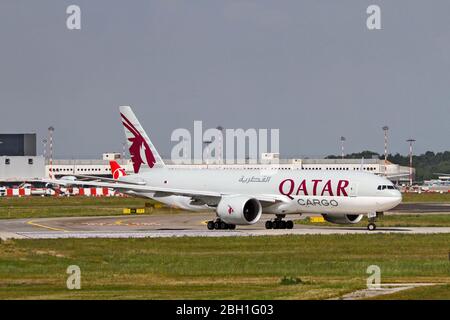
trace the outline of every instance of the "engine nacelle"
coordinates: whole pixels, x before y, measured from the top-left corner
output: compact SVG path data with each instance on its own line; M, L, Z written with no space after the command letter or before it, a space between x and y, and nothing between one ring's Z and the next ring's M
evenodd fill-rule
M331 223L340 224L355 224L359 222L360 222L363 217L362 213L361 215L353 214L344 214L346 215L340 214L324 214L321 216L323 216L325 220Z
M250 225L256 223L260 219L262 212L262 208L261 203L257 199L244 196L224 196L219 203L216 210L217 214L220 219L226 223L230 224L239 225Z

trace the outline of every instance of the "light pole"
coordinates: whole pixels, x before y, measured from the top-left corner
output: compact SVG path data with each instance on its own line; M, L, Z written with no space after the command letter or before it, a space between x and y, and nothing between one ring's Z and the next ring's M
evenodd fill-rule
M127 143L125 142L123 142L122 149L122 165L125 165L126 149L126 147Z
M43 153L44 161L46 161L46 159L47 153L46 155L47 147L47 141L48 143L47 139L44 138L42 141L43 145Z
M49 134L50 148L49 166L49 170L50 172L49 177L52 178L53 178L53 166L52 168L53 160L53 136L54 130L55 130L53 126L50 126L48 129Z
M388 145L388 133L389 127L387 126L383 126L382 128L384 132L384 173L386 176L387 166L387 157L388 149L387 151Z
M412 162L413 148L413 144L416 140L411 138L405 141L409 142L409 154L410 160L409 177L409 181L410 187L412 186L413 182L413 171Z
M341 156L343 160L344 158L344 144L346 140L347 139L343 136L340 137L341 145Z

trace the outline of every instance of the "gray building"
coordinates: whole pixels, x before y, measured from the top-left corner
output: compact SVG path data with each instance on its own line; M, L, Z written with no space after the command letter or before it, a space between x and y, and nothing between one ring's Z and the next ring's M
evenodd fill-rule
M45 174L45 159L41 156L37 156L36 151L36 134L0 134L0 182L19 182L23 181L43 178Z
M40 156L0 156L0 182L20 182L28 180L40 179L44 178L45 170L45 162L44 157Z
M27 134L0 134L0 156L37 156L36 147L36 133L29 133Z

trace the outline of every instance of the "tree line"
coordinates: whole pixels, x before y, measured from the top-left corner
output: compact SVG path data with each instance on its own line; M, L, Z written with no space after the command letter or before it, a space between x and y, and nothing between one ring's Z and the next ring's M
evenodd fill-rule
M437 173L450 173L450 151L439 152L435 153L431 151L428 151L420 155L413 155L413 166L416 170L415 181L422 181L437 178ZM371 159L375 158L380 159L384 159L384 155L371 151L366 150L358 153L354 153L345 155L344 158L349 159L359 159L363 158L367 159ZM409 166L410 160L408 155L402 155L398 153L394 154L388 154L387 161L404 166ZM342 156L330 155L326 159L340 159Z

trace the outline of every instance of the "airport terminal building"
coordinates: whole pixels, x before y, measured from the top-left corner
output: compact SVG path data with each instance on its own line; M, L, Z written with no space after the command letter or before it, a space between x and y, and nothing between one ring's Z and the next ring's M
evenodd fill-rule
M363 171L381 175L394 176L400 176L391 179L394 183L401 184L409 181L409 167L401 166L387 161L376 159L281 159L276 155L263 154L259 163L255 164L244 163L242 164L208 164L208 160L201 164L175 164L170 160L164 160L168 167L173 168L203 169L212 168L225 170L242 169L266 169L275 167L281 170L310 170L341 171ZM109 164L109 159L114 159L124 168L127 173L133 174L133 167L130 159L123 159L119 153L103 153L103 160L54 160L52 165L46 164L46 177L49 177L51 173L57 177L72 175L91 175L112 177L112 175Z
M0 183L19 184L25 181L53 177L59 178L65 176L80 175L112 177L109 161L115 160L129 173L133 173L132 162L128 159L124 159L122 153L104 153L102 159L92 159L82 160L46 159L42 156L37 155L36 146L36 133L28 134L0 134ZM363 171L386 176L404 175L403 176L390 179L399 185L409 180L409 167L400 166L387 161L375 159L279 159L279 153L264 153L257 164L246 163L236 164L225 164L221 163L211 164L207 159L201 164L175 164L170 160L164 160L167 165L172 168L179 168L200 169L213 168L226 170L241 169L266 169L275 167L281 170L288 170Z

